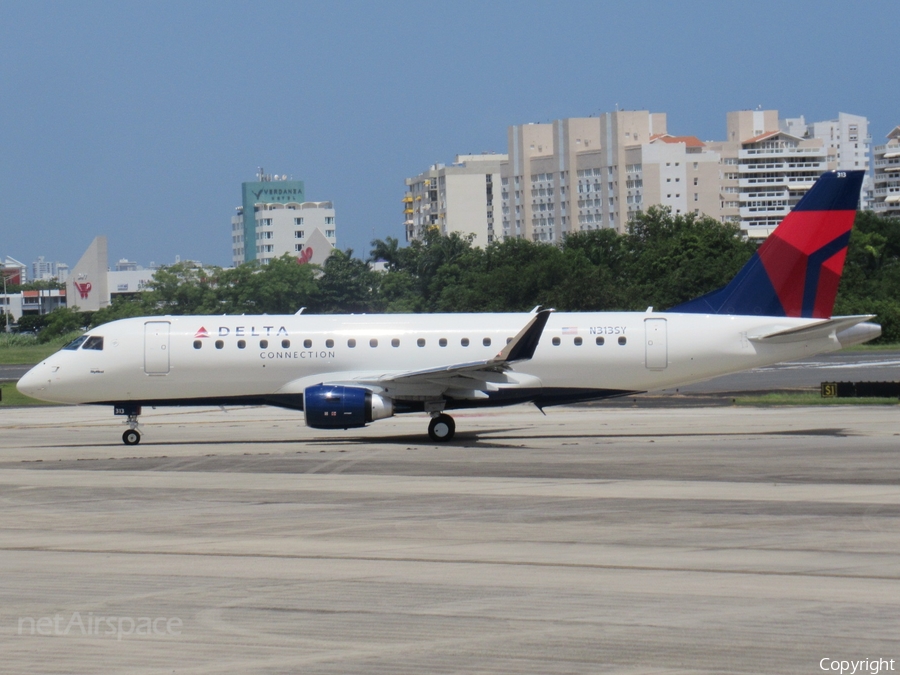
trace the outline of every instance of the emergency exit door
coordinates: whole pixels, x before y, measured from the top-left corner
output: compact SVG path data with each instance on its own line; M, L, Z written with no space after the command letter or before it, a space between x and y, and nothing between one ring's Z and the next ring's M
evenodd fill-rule
M144 340L144 372L149 375L164 375L168 373L170 368L169 351L169 341L170 323L166 321L149 321L145 323Z
M647 369L656 370L661 370L667 368L667 324L666 319L660 318L645 319L645 365Z

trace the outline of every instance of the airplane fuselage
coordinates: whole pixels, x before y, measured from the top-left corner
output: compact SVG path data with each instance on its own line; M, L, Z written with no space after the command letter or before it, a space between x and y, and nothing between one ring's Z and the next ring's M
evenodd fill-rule
M488 359L501 350L529 317L522 314L399 315L166 316L119 320L91 330L87 335L102 338L102 349L63 349L37 366L18 383L21 390L40 399L64 403L106 403L183 404L264 402L302 409L302 394L307 387L323 383L381 382L386 375ZM448 408L500 405L532 400L545 405L675 387L721 375L846 347L834 333L812 339L770 344L752 340L756 334L811 324L803 318L623 312L619 313L552 313L532 358L491 377L486 391L467 388L464 376L455 387L431 385L426 381L392 388L391 383L367 387L393 400L399 411L423 409L422 402L444 397ZM855 343L876 336L870 331Z

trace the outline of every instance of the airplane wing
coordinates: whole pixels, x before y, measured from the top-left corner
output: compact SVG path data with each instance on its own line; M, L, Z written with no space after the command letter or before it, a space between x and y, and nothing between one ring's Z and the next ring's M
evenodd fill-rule
M485 391L493 391L505 387L528 386L540 386L538 379L531 375L509 372L511 365L532 358L552 309L542 309L534 312L528 322L510 342L495 356L486 360L453 364L433 368L396 372L345 372L301 378L286 385L277 393L300 393L308 386L315 384L327 384L361 386L381 391L389 396L399 398L429 398L445 395L461 398L487 398Z
M434 368L387 375L379 380L383 382L403 383L432 382L441 377L476 376L481 373L499 373L508 369L514 363L531 359L537 346L552 309L543 309L535 312L531 319L507 345L493 358L481 361L455 364Z

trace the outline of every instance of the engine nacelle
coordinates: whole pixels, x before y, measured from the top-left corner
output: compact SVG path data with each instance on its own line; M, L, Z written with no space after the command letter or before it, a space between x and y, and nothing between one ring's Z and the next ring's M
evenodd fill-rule
M365 388L336 385L315 385L306 389L304 393L304 411L307 425L313 428L324 429L343 429L364 427L368 423L394 415L392 400L376 394Z

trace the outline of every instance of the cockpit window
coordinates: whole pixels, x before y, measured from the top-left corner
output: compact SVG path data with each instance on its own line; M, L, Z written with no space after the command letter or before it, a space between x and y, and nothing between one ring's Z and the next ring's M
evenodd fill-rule
M103 350L103 336L90 336L86 341L82 347L82 349L87 350Z
M82 335L74 340L63 347L63 349L68 350L77 350L85 340L87 340L88 336Z

